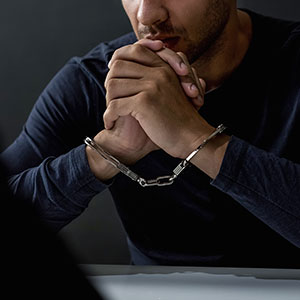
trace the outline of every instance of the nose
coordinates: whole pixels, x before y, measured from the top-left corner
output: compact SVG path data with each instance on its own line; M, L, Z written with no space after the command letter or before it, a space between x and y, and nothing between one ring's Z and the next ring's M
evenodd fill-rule
M141 0L139 6L137 16L138 21L143 25L146 26L150 26L158 24L163 22L167 20L169 15L167 10L163 5L162 0Z

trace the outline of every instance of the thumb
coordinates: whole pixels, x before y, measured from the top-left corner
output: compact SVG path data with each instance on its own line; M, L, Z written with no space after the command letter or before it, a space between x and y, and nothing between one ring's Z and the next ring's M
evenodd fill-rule
M162 41L158 40L142 39L137 42L134 44L138 44L148 48L153 51L158 51L164 48L164 45Z

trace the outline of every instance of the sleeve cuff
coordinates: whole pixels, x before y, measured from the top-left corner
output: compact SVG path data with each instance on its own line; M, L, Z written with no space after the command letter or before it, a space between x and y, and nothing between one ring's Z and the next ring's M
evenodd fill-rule
M78 174L78 178L80 182L84 182L84 185L88 185L89 187L90 188L96 192L100 192L103 188L103 187L107 188L106 187L110 186L113 180L108 180L110 181L103 182L96 178L96 177L92 172L89 166L88 160L86 154L85 147L87 146L83 145L81 145L75 149L74 150L72 159L74 160L74 164L76 168L76 173Z
M81 201L82 206L86 206L92 197L101 192L107 188L112 184L113 180L108 181L106 182L102 182L98 179L95 176L90 169L85 150L85 145L81 145L71 151L71 157L70 155L71 163L73 166L73 173L72 177L74 178L77 183L77 187L72 191L72 198L76 200L77 205L80 205Z

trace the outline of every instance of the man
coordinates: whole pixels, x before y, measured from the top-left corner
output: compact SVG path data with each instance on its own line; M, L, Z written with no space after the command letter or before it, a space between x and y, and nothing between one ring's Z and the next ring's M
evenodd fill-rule
M197 0L181 1L161 0L124 0L123 5L135 32L108 43L103 43L81 58L74 58L58 73L39 98L20 136L2 155L9 166L11 187L14 193L33 202L46 223L57 231L81 213L95 195L106 188L110 190L127 234L133 264L193 265L300 268L300 185L299 144L296 138L299 127L299 100L300 95L299 54L300 45L299 24L267 18L249 11L237 10L235 0ZM192 158L190 168L181 173L172 185L143 187L121 173L89 146L81 145L86 136L94 137L94 141L146 180L168 174L211 135L222 122L228 129L213 138ZM196 73L201 80L191 80ZM185 55L194 69L186 62Z

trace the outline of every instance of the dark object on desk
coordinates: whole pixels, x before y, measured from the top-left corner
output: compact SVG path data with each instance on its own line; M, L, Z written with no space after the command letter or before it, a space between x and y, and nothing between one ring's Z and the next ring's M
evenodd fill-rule
M1 269L3 278L2 285L7 293L1 293L7 295L5 299L17 299L20 297L27 299L95 299L99 300L103 299L92 287L76 264L75 260L58 237L48 230L40 221L30 205L12 197L7 188L3 170L0 165L0 188L2 204L2 222L1 246L3 255L2 260L4 264Z

